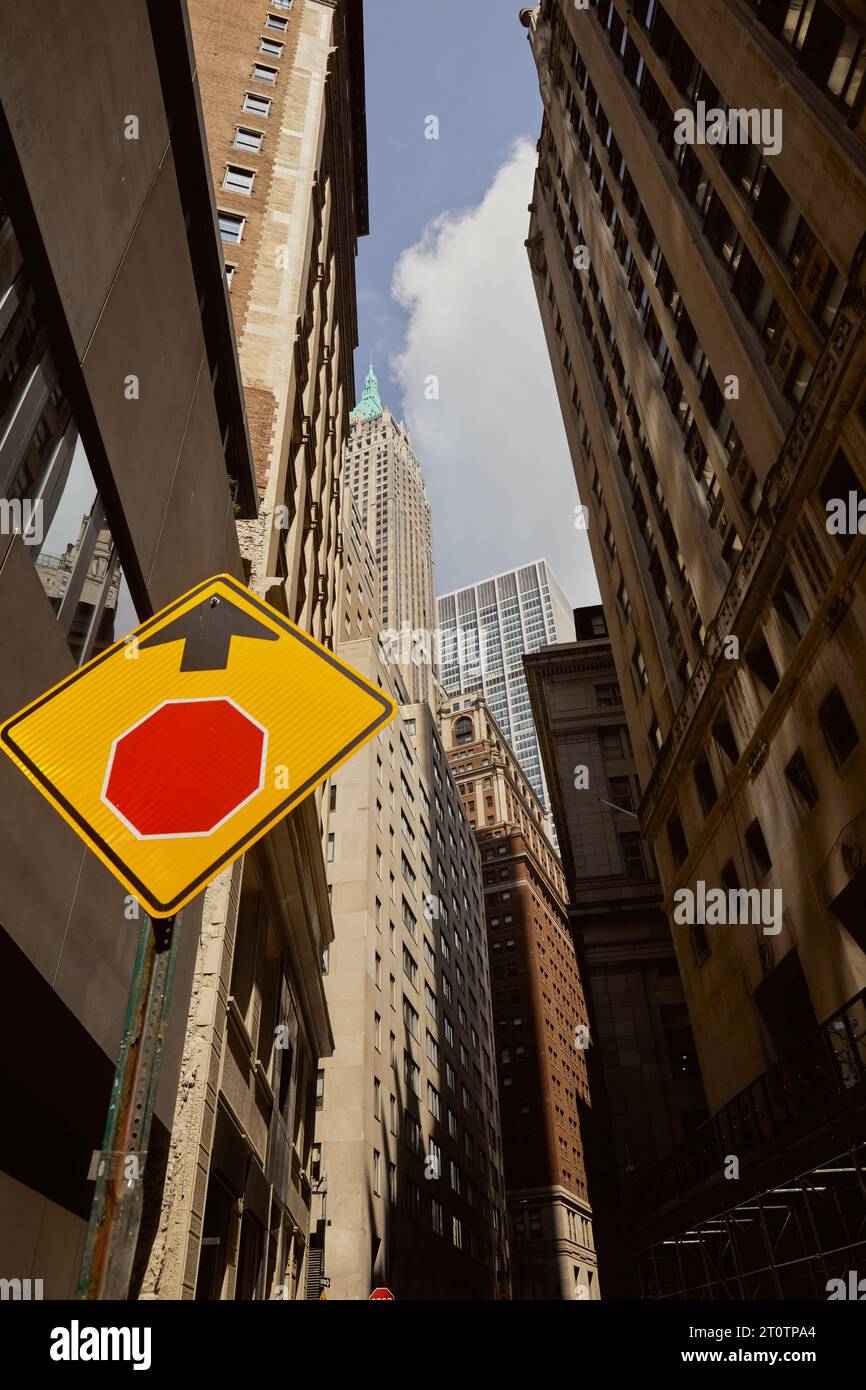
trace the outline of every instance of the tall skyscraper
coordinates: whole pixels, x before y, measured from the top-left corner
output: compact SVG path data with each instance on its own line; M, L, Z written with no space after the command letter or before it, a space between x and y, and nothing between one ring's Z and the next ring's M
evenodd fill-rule
M703 1296L811 1296L849 1262L843 1227L861 1222L866 1089L862 1042L866 1013L866 956L863 786L866 781L866 540L850 518L866 505L866 361L864 21L862 5L774 0L663 5L656 0L603 0L583 10L566 0L548 0L524 13L545 107L527 248L601 591L641 787L640 825L656 856L711 1115L681 1151L638 1179L629 1203L643 1231L648 1292L703 1288ZM762 1224L737 1223L733 1258L711 1263L713 1215L765 1199ZM845 1215L836 1228L793 1216L811 1182ZM739 1172L725 1174L725 1154L736 1154Z
M403 686L399 670L381 652L376 606L379 581L373 549L347 487L343 504L343 586L337 651L353 666L390 691L401 707L396 720L334 775L329 786L325 828L327 871L335 934L326 961L325 986L334 1034L334 1054L322 1060L317 1082L314 1223L306 1297L318 1299L324 1276L330 1299L367 1299L375 1286L389 1287L397 1299L489 1299L508 1290L504 1216L505 1200L491 1000L479 856L427 699L413 700Z
M357 337L354 266L358 239L367 229L362 0L300 0L263 6L252 0L189 0L190 27L207 140L223 263L219 294L231 304L255 469L258 516L238 523L244 574L253 590L324 643L333 645L338 601L342 446L354 391L353 352ZM186 1037L161 1218L151 1246L143 1287L148 1296L207 1299L304 1298L307 1280L315 1080L320 1058L334 1047L320 963L333 935L322 845L323 788L208 887L193 988L195 1004Z
M588 1299L600 1296L582 1135L590 1116L586 1059L587 1013L573 940L569 932L566 883L559 860L545 834L543 809L483 699L477 695L447 702L440 708L439 721L448 760L482 859L484 908L491 973L497 1068L499 1079L514 1297L518 1299Z
M480 692L546 811L550 808L522 661L522 656L550 643L574 639L573 613L563 592L544 559L438 597L440 679L447 695Z
M414 700L433 700L432 674L434 657L435 593L431 509L422 472L407 430L381 401L378 384L371 362L361 398L350 415L351 425L344 456L344 477L350 487L374 551L379 573L378 613L383 631L382 645L399 666L408 695Z
M640 787L602 608L593 606L575 610L576 641L544 648L524 660L568 891L568 914L588 1006L592 1044L586 1053L593 1116L584 1136L601 1280L607 1297L636 1297L639 1291L632 1241L624 1225L621 1191L632 1175L660 1159L706 1117L706 1106L671 933L651 852L642 839L636 817Z

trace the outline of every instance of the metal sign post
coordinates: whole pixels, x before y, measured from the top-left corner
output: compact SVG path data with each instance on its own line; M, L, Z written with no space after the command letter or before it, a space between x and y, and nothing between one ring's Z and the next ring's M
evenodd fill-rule
M157 921L144 915L116 1067L77 1292L77 1298L127 1300L141 1218L144 1171L159 1077L163 1041L170 1007L180 931L180 914Z

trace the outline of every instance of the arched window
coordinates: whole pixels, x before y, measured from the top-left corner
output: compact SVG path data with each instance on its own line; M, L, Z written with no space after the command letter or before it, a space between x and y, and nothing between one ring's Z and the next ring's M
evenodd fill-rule
M473 740L472 720L468 717L464 716L455 721L455 733L456 743L458 746L469 743Z

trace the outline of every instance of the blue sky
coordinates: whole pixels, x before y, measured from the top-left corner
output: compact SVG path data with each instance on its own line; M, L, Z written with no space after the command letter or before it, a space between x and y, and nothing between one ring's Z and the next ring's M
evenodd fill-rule
M427 223L444 210L458 210L478 203L515 138L522 135L535 142L540 129L541 106L531 55L513 0L477 0L469 7L465 0L365 0L366 95L371 235L361 240L359 262L361 349L368 356L370 342L377 360L401 347L404 317L390 299L389 287L398 254L417 240ZM441 133L438 141L424 139L425 117L437 114Z
M578 499L524 247L542 107L531 52L512 0L365 0L366 96L371 233L360 242L358 265L360 344L355 360L358 391L372 351L383 397L407 423L423 468L432 503L438 592L545 555L574 603L598 601L585 538L573 528ZM439 378L439 399L427 401L423 384L431 374ZM439 121L439 140L425 139L425 121L434 115Z

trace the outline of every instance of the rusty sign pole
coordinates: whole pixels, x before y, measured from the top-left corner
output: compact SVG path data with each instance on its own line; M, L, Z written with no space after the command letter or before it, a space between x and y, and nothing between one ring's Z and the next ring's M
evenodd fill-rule
M79 1299L127 1300L142 1211L143 1179L163 1045L175 973L181 914L158 921L144 915L111 1095L77 1293Z

